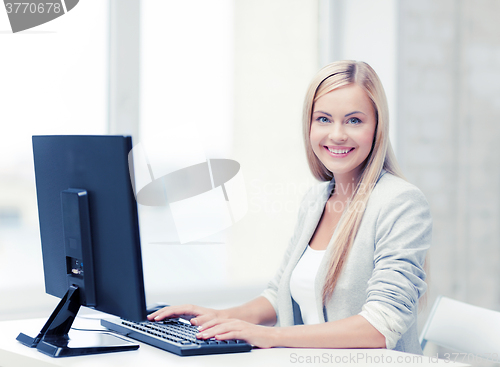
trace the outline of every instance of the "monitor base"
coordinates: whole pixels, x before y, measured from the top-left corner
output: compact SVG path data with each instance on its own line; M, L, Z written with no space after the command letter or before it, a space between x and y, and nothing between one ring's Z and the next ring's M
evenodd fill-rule
M71 286L54 311L38 335L34 338L21 332L16 339L23 344L31 348L37 348L39 351L52 357L62 357L105 353L134 350L138 349L139 345L130 342L106 331L96 332L83 331L72 333L71 339L68 334L80 307L79 296L79 289L75 286Z

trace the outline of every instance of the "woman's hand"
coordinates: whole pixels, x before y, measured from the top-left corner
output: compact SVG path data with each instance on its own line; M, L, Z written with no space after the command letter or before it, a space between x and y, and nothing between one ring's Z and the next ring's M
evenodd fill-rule
M262 348L270 348L275 346L275 328L272 327L260 326L244 321L236 319L228 319L224 310L218 310L187 304L189 305L172 306L166 307L147 316L149 321L159 321L168 318L172 318L181 317L187 319L193 316L190 321L192 325L199 326L199 334L196 336L201 339L206 339L214 337L219 340L236 339L242 339L255 346Z
M158 321L162 320L166 318L172 318L181 317L187 319L191 318L190 323L196 326L204 324L210 320L218 318L225 317L224 311L201 307L193 305L180 305L178 306L172 306L166 307L153 313L148 316L148 320L153 321Z
M199 333L196 337L203 339L214 338L218 340L237 339L241 339L259 348L269 348L279 345L276 343L277 335L277 329L273 327L260 326L244 321L236 319L223 319L215 318L206 322L199 326Z

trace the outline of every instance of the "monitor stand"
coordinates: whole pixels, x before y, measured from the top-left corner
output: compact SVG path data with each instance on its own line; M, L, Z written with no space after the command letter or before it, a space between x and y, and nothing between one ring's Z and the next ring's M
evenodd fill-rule
M134 344L118 336L113 335L105 330L101 332L81 331L79 333L81 337L73 338L73 331L71 340L68 334L80 308L80 292L78 286L70 286L67 292L53 312L40 332L37 337L33 338L21 332L16 339L23 344L31 348L36 348L41 352L53 357L62 357L105 353L134 350L139 348L139 344Z

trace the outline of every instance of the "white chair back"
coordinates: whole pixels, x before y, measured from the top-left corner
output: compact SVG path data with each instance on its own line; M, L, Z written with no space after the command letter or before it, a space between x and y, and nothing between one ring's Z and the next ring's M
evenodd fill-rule
M498 361L500 357L500 312L498 312L461 302L441 296L440 295L434 304L428 319L420 336L420 342L423 350L427 341L463 353L472 353L486 359L492 359Z

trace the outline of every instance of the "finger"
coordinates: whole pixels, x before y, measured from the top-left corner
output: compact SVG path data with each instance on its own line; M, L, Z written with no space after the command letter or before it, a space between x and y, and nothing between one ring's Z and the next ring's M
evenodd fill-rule
M215 337L215 335L223 334L232 331L239 330L238 324L238 320L232 320L228 321L224 321L220 323L216 323L214 326L210 321L209 326L205 327L196 335L198 338L205 339Z
M239 331L230 331L226 333L216 334L214 337L218 340L225 340L236 339L240 339L244 340L243 336L242 338L241 336L241 332Z
M152 320L158 317L159 315L164 314L171 314L176 311L170 307L166 307L164 308L159 310L147 316L148 320Z
M184 315L192 315L197 316L195 306L191 305L182 305L180 306L172 306L163 308L148 316L148 320L154 320L158 321L162 320L166 318L180 317Z
M200 322L199 325L200 325L198 328L200 331L208 329L214 327L214 326L222 323L226 323L236 321L233 319L221 319L217 318L205 317L205 315L199 317L196 319L208 319L204 322Z
M165 311L160 310L148 316L147 315L148 320L153 321L153 320L158 321L162 320L166 318L172 318L179 317L176 313L169 310L165 310Z
M148 320L153 320L156 316L160 314L160 312L164 309L159 309L161 310L158 310L148 315L147 316Z
M203 314L196 317L190 319L192 325L193 325L197 326L202 325L214 319L215 315L211 313L209 314Z

